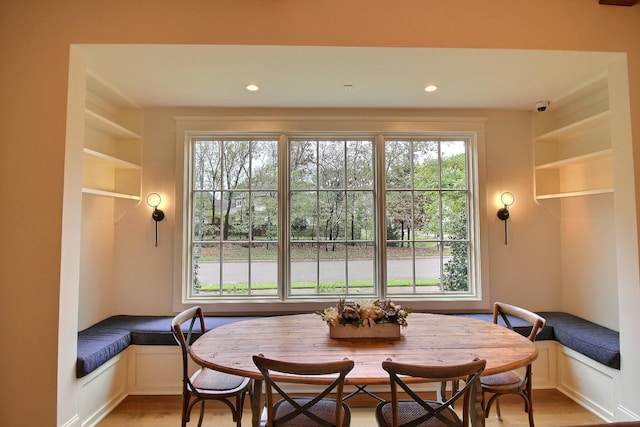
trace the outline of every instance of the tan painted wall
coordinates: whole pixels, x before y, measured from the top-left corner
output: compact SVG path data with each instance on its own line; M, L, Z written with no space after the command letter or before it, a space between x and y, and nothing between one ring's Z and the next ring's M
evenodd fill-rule
M597 5L597 0L546 0L526 1L500 0L405 0L398 2L355 0L292 1L288 0L194 0L186 2L159 2L155 0L90 2L77 0L3 0L0 4L0 94L0 193L3 208L0 212L0 311L5 321L21 327L2 328L0 360L0 424L9 426L74 425L75 395L59 396L58 390L73 390L66 362L59 367L58 356L66 360L75 353L73 324L78 316L71 308L77 297L60 283L70 273L61 262L61 249L65 244L70 254L80 241L75 235L62 235L65 144L70 43L296 44L301 45L460 47L538 49L565 49L624 52L628 53L634 146L640 144L640 7L626 8ZM624 265L628 271L621 299L621 323L638 324L640 315L633 309L639 302L636 261ZM620 406L629 412L639 414L637 371L631 370L621 388ZM618 220L634 221L631 237L618 232L618 237L632 240L622 246L637 250L636 219L616 212ZM623 346L637 353L640 347L636 334L623 339ZM71 213L65 213L65 224L75 221ZM637 166L640 152L632 153ZM13 344L18 330L19 344Z

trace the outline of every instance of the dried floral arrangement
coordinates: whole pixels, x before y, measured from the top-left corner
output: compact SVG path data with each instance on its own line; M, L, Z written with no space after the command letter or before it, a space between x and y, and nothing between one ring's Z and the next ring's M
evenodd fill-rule
M407 316L412 310L408 308L403 308L401 305L393 303L390 299L371 301L348 302L343 299L339 299L338 305L326 308L322 311L315 312L330 326L336 326L342 324L351 324L355 326L372 326L376 324L391 323L398 324L404 327L407 327Z

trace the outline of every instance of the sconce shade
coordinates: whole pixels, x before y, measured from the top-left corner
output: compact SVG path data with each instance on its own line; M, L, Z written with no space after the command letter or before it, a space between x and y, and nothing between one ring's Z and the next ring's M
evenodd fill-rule
M157 193L150 193L147 198L147 203L150 207L157 208L160 204L162 200L160 195Z
M501 201L505 206L509 206L513 205L514 201L514 197L512 193L508 192L504 192L501 196Z

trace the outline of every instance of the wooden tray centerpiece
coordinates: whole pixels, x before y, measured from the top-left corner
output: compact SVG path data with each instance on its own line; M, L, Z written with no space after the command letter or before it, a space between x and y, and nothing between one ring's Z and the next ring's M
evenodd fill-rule
M329 329L330 338L345 338L349 339L354 338L400 338L400 325L392 323L380 323L367 326L361 325L343 324L339 324L335 326L330 326Z
M406 319L411 310L395 304L389 300L350 302L341 299L336 306L327 308L317 313L329 326L329 333L331 338L399 338L401 326L406 328L407 324Z

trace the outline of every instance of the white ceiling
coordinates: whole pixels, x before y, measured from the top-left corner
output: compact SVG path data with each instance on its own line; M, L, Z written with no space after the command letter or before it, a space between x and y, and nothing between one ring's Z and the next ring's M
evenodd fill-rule
M89 68L141 106L241 107L430 108L470 108L533 109L535 101L558 99L572 90L606 74L607 66L623 54L596 52L467 49L270 46L189 45L81 45ZM249 83L259 84L262 90L253 93L246 91L245 85ZM431 83L441 86L437 92L425 93L424 86ZM344 85L352 85L350 92L344 89Z

